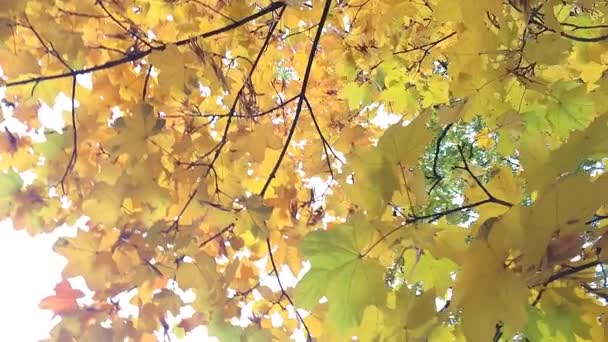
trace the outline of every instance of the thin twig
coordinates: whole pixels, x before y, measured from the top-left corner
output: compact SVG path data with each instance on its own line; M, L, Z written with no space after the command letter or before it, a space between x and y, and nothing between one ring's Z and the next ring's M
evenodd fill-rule
M440 150L442 142L449 130L453 125L453 123L449 123L451 124L446 125L442 131L437 139L434 157L433 162L432 174L433 183L428 191L429 195L434 189L441 181L443 178L443 176L439 174L437 169Z
M74 70L67 72L51 75L41 76L8 82L4 86L8 88L23 85L58 79L80 75L108 69L144 58L155 51L163 51L169 43L166 45L132 53L122 58L113 60L97 65ZM285 3L280 1L274 2L259 11L240 20L217 29L206 32L186 39L176 41L171 44L179 46L187 45L198 39L206 39L233 30L275 10L285 7Z
M235 223L230 223L230 224L222 229L218 232L199 244L199 248L201 248L203 247L212 241L221 236L225 233L232 230L235 226Z
M296 306L290 296L289 296L282 283L280 277L274 258L269 238L267 238L266 241L267 248L275 276L282 294L288 301L293 308L296 316L304 328L307 334L307 341L310 342L312 341L312 337L310 331L303 318L298 311ZM331 0L327 0L327 2L331 2Z
M61 188L64 195L66 193L64 184L69 172L71 172L76 164L78 152L78 139L77 130L76 113L75 104L76 88L77 80L75 75L72 80L71 97L71 119L73 131L73 142L72 152L65 171L60 181Z
M595 215L594 218L591 219L585 222L585 224L590 225L600 221L608 218L608 215Z
M326 157L326 161L329 169L330 175L335 179L334 175L328 150L329 150L334 157L343 164L344 163L337 155L333 149L324 136L317 121L309 101L305 95L304 100L312 119L315 127L321 139L323 149Z
M212 170L214 172L214 163L218 160L222 150L228 140L229 129L236 110L236 106L241 95L256 69L263 54L269 45L273 33L279 21L276 19L270 27L263 45L259 51L257 56L243 84L237 93L228 114L228 119L225 126L221 140L209 151L203 156L203 159L212 154L213 152L213 157L210 163L206 165L207 169L204 176L206 178ZM198 186L190 195L187 201L170 227L164 231L165 233L178 228L180 216L184 213L198 192ZM284 5L276 7L281 9L277 17L280 19L286 7ZM218 191L217 186L217 173L216 176L216 191ZM199 163L198 161L194 163Z
M566 269L554 274L547 279L542 285L546 286L551 283L562 278L567 277L574 274L592 267L594 267L603 262L600 260L595 260L590 262L577 266Z
M456 32L453 32L433 42L417 46L394 52L393 54L396 55L403 54L419 50L428 53L428 49L429 50L435 46L446 40L450 38L456 34Z
M110 19L130 35L137 41L139 41L149 48L154 49L155 47L149 43L146 39L142 38L136 31L128 28L117 19L104 5L102 0L97 0L96 2L102 9Z
M142 101L145 101L146 99L147 92L150 76L152 69L152 65L148 65L150 66L148 67L144 81L144 83L142 93Z
M473 178L476 183L488 197L491 202L502 205L508 207L513 207L513 204L503 200L497 198L493 196L481 182L478 177L474 175L468 164L463 152L462 146L458 146L458 150L465 167L460 167L463 169Z
M296 129L303 106L307 88L311 73L314 59L323 31L323 29L331 7L331 0L326 0L316 33L309 55L307 65L305 71L297 106L295 112L294 118L282 150L274 166L260 192L260 196L263 197L275 176L286 154L286 153Z

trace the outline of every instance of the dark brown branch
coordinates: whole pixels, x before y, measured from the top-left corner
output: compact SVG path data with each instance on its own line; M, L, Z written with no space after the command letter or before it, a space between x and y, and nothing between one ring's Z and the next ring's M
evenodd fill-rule
M184 213L187 209L194 198L198 192L198 187L192 191L189 196L186 202L170 226L162 231L163 233L167 233L174 230L177 231L179 228L179 220Z
M428 53L429 50L435 46L448 39L457 34L455 33L457 32L453 32L433 42L417 46L394 52L393 54L396 55L403 54L415 51L422 51L426 53Z
M291 298L288 294L283 285L281 281L277 266L276 265L269 238L267 238L266 241L267 248L272 267L282 294L288 301L294 309L296 316L304 328L307 334L307 341L310 342L312 341L312 337L309 329L304 320L298 311L296 306ZM327 4L331 2L331 0L327 0Z
M590 43L603 41L608 39L608 34L601 35L596 37L583 37L572 35L563 31L558 33L565 38L580 42ZM604 28L608 27L608 25L602 24L598 25L580 26L574 24L568 23L560 23L561 26L572 27L574 31L582 29L593 29ZM547 27L543 22L533 15L534 16L530 16L530 21L542 28L542 31L537 34L537 35L543 32L548 32L557 33L554 29ZM509 0L509 1L513 7L512 0Z
M330 174L335 179L334 175L329 154L329 152L339 161L343 164L344 163L337 155L331 146L322 133L315 116L309 101L305 95L304 100L312 119L315 127L321 139L323 148Z
M362 258L366 256L378 245L383 241L396 232L405 226L408 225L414 222L407 222L406 220L406 222L392 229L382 236L371 245L368 248L365 252L360 252L359 255Z
M565 269L550 276L546 281L541 284L544 286L546 286L552 282L570 276L579 272L598 265L603 262L600 260L596 260L577 266Z
M145 76L143 88L142 93L142 101L145 101L146 99L147 92L150 76L152 69L152 65L149 65Z
M233 300L234 298L241 297L245 298L246 297L252 292L260 286L262 280L261 276L258 281L252 286L246 290L244 291L236 291L236 293L231 297L227 299L229 300ZM271 271L271 272L266 275L268 276L272 276L274 273L274 271Z
M474 175L469 166L461 146L459 146L458 150L463 161L465 167L454 167L465 170L481 188L487 196L489 198L472 203L430 214L420 216L415 214L409 216L403 224L396 228L390 231L375 242L372 245L366 252L362 253L362 257L366 255L383 240L401 228L407 225L416 223L420 221L429 219L432 222L452 213L458 212L475 208L484 204L493 203L509 207L513 207L513 204L495 197L488 191L478 178ZM443 132L447 132L445 128Z
M575 41L582 42L597 42L605 40L608 40L608 34L603 35L596 37L580 37L568 34L569 33L561 32L561 36Z
M599 297L603 299L604 300L608 300L608 294L601 292L599 289L593 288L589 285L585 283L581 284L581 286L589 293Z
M308 32L312 30L313 29L318 26L318 22L317 24L311 26L305 29L295 32L287 34L286 36L281 39L284 40L285 40L289 38L290 37Z
M64 173L60 181L60 185L64 195L66 193L65 188L65 181L68 175L73 169L76 163L78 154L78 142L77 127L76 116L75 101L77 80L75 75L72 79L71 98L71 119L73 131L73 137L72 141L73 145L71 155Z
M252 76L255 71L264 52L268 48L273 33L279 21L277 18L271 25L263 45L259 51L257 57L253 63L248 75L240 89L236 95L228 115L228 119L221 140L214 147L203 156L204 159L212 153L214 154L211 162L206 165L207 169L204 176L206 178L212 170L214 172L214 164L219 157L223 148L228 140L228 135L232 120L234 116L239 99L243 91L250 81ZM184 213L198 192L198 187L190 195L188 200L171 226L163 232L167 232L178 228L180 216ZM278 17L280 19L286 7L284 6L279 6L280 10ZM217 187L217 173L216 176L216 193L219 189ZM198 161L193 163L199 163Z
M158 269L158 267L153 264L148 260L144 258L141 257L141 254L140 257L144 264L150 268L158 277L163 277L163 273Z
M598 215L596 214L593 219L590 219L584 223L588 225L593 224L600 221L608 218L608 215Z
M500 322L495 325L495 333L492 339L492 342L498 342L503 335L502 329L504 325L502 324L504 323Z
M540 289L537 295L534 300L531 304L533 307L537 305L540 301L541 300L545 290L545 288L541 288L543 289Z
M370 253L372 249L374 249L381 242L396 232L400 229L406 226L417 223L424 220L430 219L430 223L431 222L435 221L444 216L457 212L470 209L489 203L494 203L494 201L490 199L486 199L484 200L465 205L426 215L419 216L417 215L413 215L406 218L405 222L398 226L394 228L381 237L370 246L365 252L361 252L359 256L364 257Z
M283 14L286 7L282 6L278 15L278 19L272 22L264 42L258 53L242 86L236 95L233 103L228 115L228 119L220 142L216 146L214 155L210 164L212 167L219 157L224 146L227 142L229 130L233 119L236 112L236 108L242 94L246 87L251 83L251 79L259 63L263 54L269 46L271 39L279 21Z
M608 28L608 24L588 25L578 25L570 23L560 23L561 26L570 27L574 28L573 29L573 31L585 29L595 29Z
M103 3L103 0L97 0L96 2L110 19L127 33L133 37L136 41L139 41L149 48L154 49L155 47L150 44L147 40L141 37L140 37L139 33L134 30L130 29L123 24L107 9Z
M465 210L472 209L478 206L488 203L493 203L492 199L486 199L480 201L445 210L440 212L419 216L412 216L407 219L408 223L413 223L417 222L421 220L430 219L430 222L435 221L444 216L457 212Z
M331 7L331 0L326 0L316 33L309 55L307 65L305 71L301 89L293 121L282 150L273 168L260 192L260 196L263 198L272 181L275 177L289 146L296 129L303 106L307 88L311 73L314 59L322 34L323 29Z
M193 117L216 118L227 118L231 116L238 118L254 118L264 116L282 108L299 98L299 95L295 95L287 100L273 107L262 112L251 114L246 114L244 115L235 113L231 114L231 111L225 114L204 114L199 111L201 110L196 109L195 112L187 113L183 113L180 115L168 115L164 117L171 118L179 118L187 116Z
M234 223L230 223L230 224L222 229L218 232L201 243L199 244L199 248L201 248L205 246L212 241L221 236L225 233L232 230L235 226L235 224Z
M530 305L535 306L539 303L546 288L549 284L555 281L572 275L595 266L602 264L602 261L598 259L578 266L572 267L567 268L550 276L548 279L541 283L532 286L543 286L539 291L535 299Z
M39 42L46 51L49 54L53 56L67 69L71 71L73 71L72 67L64 60L58 52L49 41L48 46L47 44L39 33L33 26L27 17L25 18L28 24L28 27L33 33Z
M442 180L443 176L438 173L437 169L441 144L443 140L447 134L449 130L453 125L453 123L449 123L451 124L446 125L442 131L437 139L434 157L433 162L432 175L433 183L428 191L429 195L434 189Z
M458 145L458 150L462 160L463 160L464 165L463 169L473 178L476 183L488 197L489 201L494 203L509 207L513 207L513 204L503 200L497 198L493 196L481 182L478 177L474 175L474 174L470 168L464 155L462 147Z
M165 49L165 45L137 52L134 52L120 59L112 60L102 64L62 73L52 75L40 76L6 83L4 86L8 88L23 85L58 79L80 75L108 69L144 58L154 51L161 51ZM177 41L172 44L179 46L187 45L196 40L209 38L235 29L277 9L284 8L284 1L275 2L259 11L240 20L217 29L189 38Z

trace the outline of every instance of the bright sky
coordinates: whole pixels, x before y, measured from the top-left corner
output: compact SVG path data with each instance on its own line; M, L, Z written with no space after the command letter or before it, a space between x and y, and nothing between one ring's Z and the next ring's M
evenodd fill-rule
M59 233L38 235L32 238L25 230L15 231L10 220L0 221L0 266L4 280L0 286L0 321L2 325L0 332L0 340L25 342L36 341L49 337L48 332L55 323L51 323L53 314L49 311L39 309L38 304L41 299L54 293L54 286L61 280L61 272L66 262L64 258L52 252L51 248Z

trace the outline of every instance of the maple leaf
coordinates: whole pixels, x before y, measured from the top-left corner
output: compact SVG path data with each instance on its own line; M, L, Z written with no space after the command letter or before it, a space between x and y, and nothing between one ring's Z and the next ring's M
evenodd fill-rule
M68 281L64 279L55 286L55 295L46 297L42 299L39 305L41 308L53 311L56 315L60 315L72 313L79 309L76 299L83 297L85 295L82 291L73 289Z
M354 220L349 224L345 224L334 227L329 232L312 232L301 243L302 252L310 258L312 266L311 271L304 277L296 289L296 302L306 308L313 308L317 301L323 296L327 296L330 303L328 313L337 327L344 330L357 325L360 321L365 307L383 299L382 269L380 265L371 260L361 259L361 250L370 242L374 232L360 220Z
M159 131L164 124L164 120L158 119L154 112L154 108L150 105L146 103L140 103L135 106L132 117L122 118L115 124L119 131L115 138L111 139L108 144L109 150L132 155L140 155L142 151L146 151L148 139Z

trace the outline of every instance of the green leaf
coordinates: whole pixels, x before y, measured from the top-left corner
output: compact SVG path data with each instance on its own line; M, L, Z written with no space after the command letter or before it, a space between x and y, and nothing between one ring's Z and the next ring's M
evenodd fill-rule
M349 109L356 109L369 104L371 101L371 94L372 90L371 85L367 84L360 85L356 82L352 82L344 86L341 92L341 97L347 100L348 105Z
M69 144L69 137L72 133L68 134L64 130L64 134L60 134L56 132L50 132L45 135L46 141L40 143L34 144L34 150L44 156L46 160L52 160L56 158L59 154L65 154L65 149Z
M379 98L389 103L391 105L387 108L396 113L414 113L418 105L418 99L415 94L412 90L406 90L403 84L395 84L384 90Z
M209 331L209 335L217 337L221 341L240 341L243 330L241 327L234 326L231 324L225 321L220 312L217 312L213 314L211 321L208 326Z
M574 82L563 82L557 84L552 90L552 100L547 107L547 119L550 123L555 133L562 139L568 136L571 131L584 129L590 124L594 117L594 104L593 100L586 90L585 86Z
M362 221L356 219L334 227L328 231L316 231L309 234L303 239L300 245L302 253L308 257L311 263L311 269L297 286L295 292L296 303L310 308L322 296L326 296L329 303L328 317L338 330L344 331L359 324L362 318L364 309L369 305L382 302L386 294L386 287L383 281L384 269L375 261L360 256L361 249L372 242L371 235L364 230L371 230L371 227L364 225Z
M13 206L13 195L19 192L23 185L23 181L19 174L12 170L8 170L8 172L0 173L0 215L7 215L9 211Z

